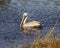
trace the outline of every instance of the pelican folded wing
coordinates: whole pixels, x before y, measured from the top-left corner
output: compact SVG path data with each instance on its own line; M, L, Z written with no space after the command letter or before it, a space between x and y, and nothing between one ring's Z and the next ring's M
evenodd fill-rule
M22 26L25 27L29 27L40 26L40 22L36 21L34 21L26 23Z

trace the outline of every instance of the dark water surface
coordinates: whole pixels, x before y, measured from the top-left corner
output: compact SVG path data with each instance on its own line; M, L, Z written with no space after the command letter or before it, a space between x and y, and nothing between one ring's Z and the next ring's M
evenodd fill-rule
M33 40L35 37L36 33L32 33L32 31L28 33L31 33L25 37L27 38L25 38L23 34L20 30L20 25L19 27L22 17L22 15L26 10L29 14L29 16L27 21L35 20L40 21L43 25L44 23L44 25L41 30L42 35L43 35L47 32L50 27L54 27L52 26L56 23L54 22L57 22L57 26L54 32L56 34L57 38L60 38L59 35L60 37L60 6L55 4L55 2L54 1L50 1L44 0L46 1L42 0L39 0L35 1L37 0L33 1L35 0L27 1L25 2L21 0L22 1L16 0L12 0L11 3L8 4L4 6L0 6L0 48L9 48L4 46L8 46L13 44L17 42L17 43L21 44L25 42L26 42L30 43L34 41ZM19 48L19 47L22 48L20 46L16 47Z

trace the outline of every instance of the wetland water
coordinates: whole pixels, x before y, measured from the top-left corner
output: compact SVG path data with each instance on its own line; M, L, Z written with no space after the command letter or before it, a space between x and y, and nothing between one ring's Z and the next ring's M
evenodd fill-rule
M0 48L9 48L4 46L14 45L15 42L16 44L16 42L20 44L24 43L25 42L29 43L33 42L33 40L35 37L36 33L32 32L34 31L29 31L29 35L26 36L26 38L24 37L22 32L20 30L20 25L19 27L22 17L22 15L26 10L29 14L29 16L27 20L28 21L34 20L39 21L43 24L44 24L44 25L41 30L42 35L46 35L45 34L48 30L49 28L54 27L52 26L56 23L54 22L57 22L57 26L54 32L56 34L57 38L60 38L59 35L60 37L60 8L59 4L56 5L55 1L51 1L53 0L49 1L45 0L46 1L42 0L36 0L38 1L34 0L36 1L33 0L24 2L25 1L19 0L21 1L17 0L12 0L9 4L2 6L0 6ZM19 48L19 47L22 48L20 46L16 47Z

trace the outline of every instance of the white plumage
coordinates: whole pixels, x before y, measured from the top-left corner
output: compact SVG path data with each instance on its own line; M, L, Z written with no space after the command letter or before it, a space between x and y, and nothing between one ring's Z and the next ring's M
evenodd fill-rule
M30 27L39 26L40 24L40 22L36 21L32 21L27 23L26 23L22 26L25 27Z

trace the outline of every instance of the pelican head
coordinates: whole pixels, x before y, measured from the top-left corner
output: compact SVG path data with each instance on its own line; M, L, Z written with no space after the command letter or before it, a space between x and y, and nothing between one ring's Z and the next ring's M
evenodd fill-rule
M23 15L23 19L21 20L23 20L23 24L25 24L28 16L28 13L26 11Z
M29 16L28 15L28 13L26 12L22 15L25 17Z

